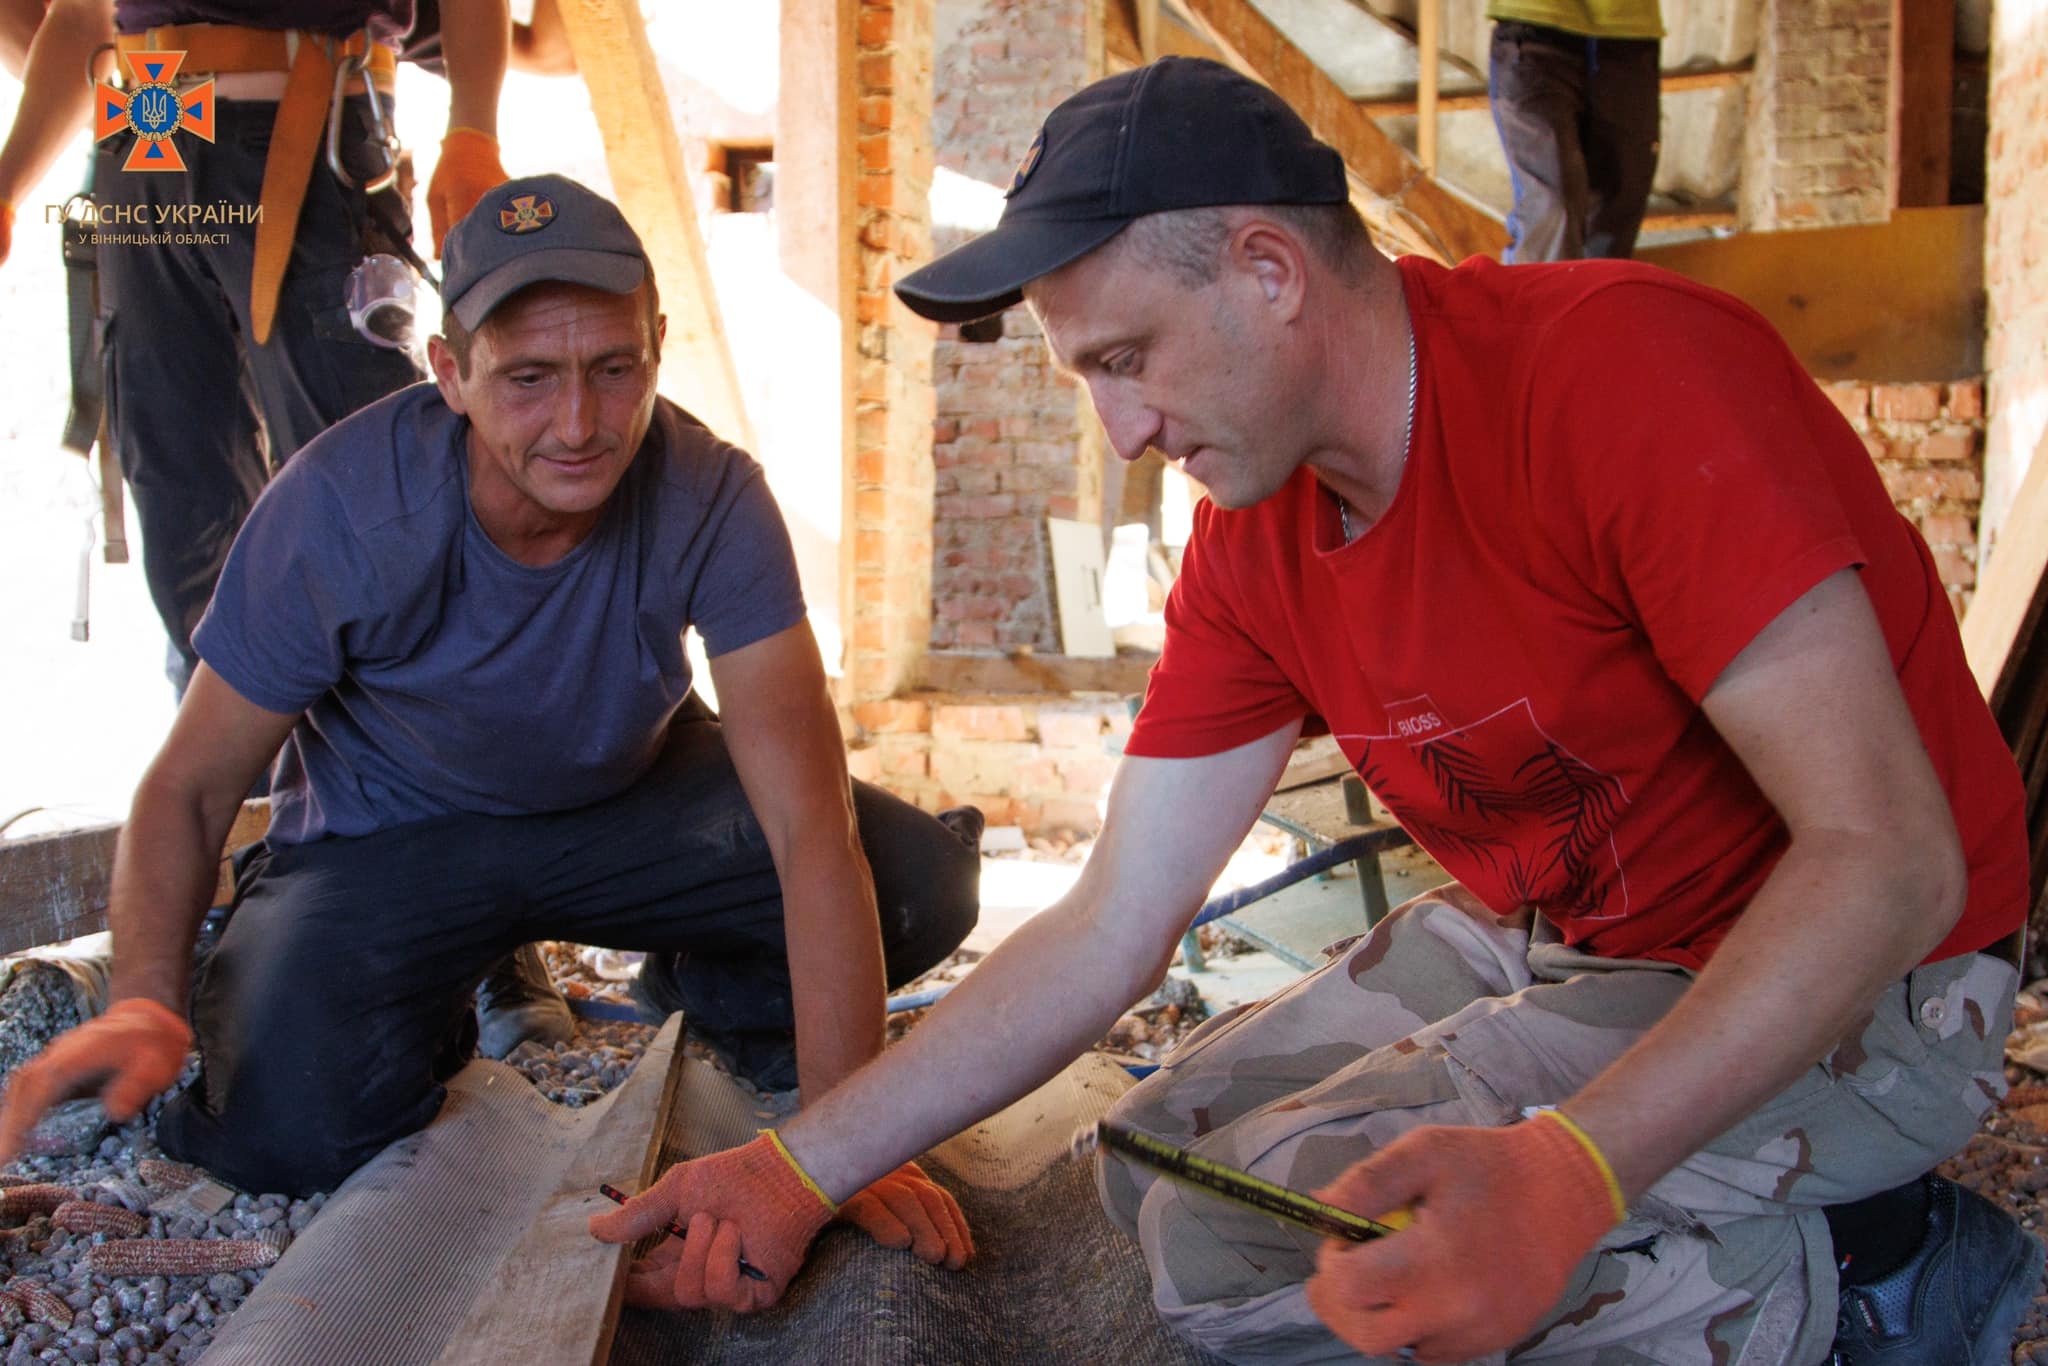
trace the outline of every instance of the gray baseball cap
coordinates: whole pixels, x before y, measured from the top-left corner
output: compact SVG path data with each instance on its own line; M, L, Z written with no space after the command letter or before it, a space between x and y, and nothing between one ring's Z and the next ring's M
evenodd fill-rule
M548 281L575 283L615 294L632 293L647 275L648 260L640 239L615 204L568 177L552 174L512 179L491 189L449 232L443 244L443 302L466 329L475 330L501 302L525 286Z

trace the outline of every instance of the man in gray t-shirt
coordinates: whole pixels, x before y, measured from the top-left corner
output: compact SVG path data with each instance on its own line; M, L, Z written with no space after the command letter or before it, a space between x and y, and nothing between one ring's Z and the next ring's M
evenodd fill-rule
M240 866L235 908L191 995L201 1079L165 1106L157 1131L164 1150L252 1190L298 1193L330 1187L387 1143L428 1123L476 1039L468 994L507 949L540 937L650 950L651 989L764 1081L799 1081L815 1097L881 1050L884 991L949 954L974 922L979 862L971 837L848 777L827 681L805 614L786 530L756 463L655 394L663 322L642 245L614 206L573 182L550 175L501 185L452 231L445 246L448 315L430 350L436 378L369 407L320 436L265 491L241 532L195 642L203 661L122 834L109 909L116 947L109 1009L15 1072L0 1125L1 1162L51 1100L97 1085L119 1119L177 1080L191 1036L184 1013L190 952L239 795L279 749L269 836ZM919 1254L958 1265L971 1245L951 1201L909 1163L842 1213L892 1239L910 1210ZM716 720L693 695L682 635L701 633L723 710ZM760 1076L793 1043L794 1077Z

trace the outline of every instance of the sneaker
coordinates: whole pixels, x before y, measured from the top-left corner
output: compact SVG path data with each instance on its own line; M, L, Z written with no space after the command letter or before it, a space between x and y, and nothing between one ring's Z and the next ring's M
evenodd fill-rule
M537 945L524 944L497 964L476 991L476 1002L479 1030L478 1051L488 1058L503 1059L521 1044L530 1041L551 1045L568 1041L574 1034L576 1022L567 1004L554 987Z
M1918 1251L1904 1264L1881 1279L1840 1292L1833 1366L1928 1366L1931 1362L1976 1366L2006 1366L2016 1329L2042 1284L2044 1246L1991 1202L1949 1180L1927 1177L1929 1204L1926 1233Z

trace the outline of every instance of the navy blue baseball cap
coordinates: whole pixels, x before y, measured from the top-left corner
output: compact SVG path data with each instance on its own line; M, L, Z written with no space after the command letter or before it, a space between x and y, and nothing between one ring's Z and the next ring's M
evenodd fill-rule
M631 293L647 275L648 261L641 240L615 204L568 177L551 174L510 180L493 188L450 230L443 244L443 305L471 332L501 303L523 287L546 281L564 281L618 294Z
M1301 117L1271 90L1212 60L1171 56L1094 83L1068 98L1050 113L1014 175L997 227L903 278L895 290L913 311L939 322L968 322L1019 303L1024 285L1086 255L1140 216L1168 210L1231 205L1344 203L1350 194L1342 155L1316 138Z

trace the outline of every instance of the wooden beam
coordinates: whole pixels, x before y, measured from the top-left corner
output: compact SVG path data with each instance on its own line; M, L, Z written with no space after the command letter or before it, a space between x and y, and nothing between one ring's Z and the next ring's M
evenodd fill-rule
M1329 76L1320 69L1247 0L1176 0L1213 44L1228 55L1232 66L1271 87L1307 121L1314 133L1339 151L1351 173L1354 201L1386 245L1453 264L1471 255L1499 255L1508 241L1503 226L1426 175L1402 149L1385 136Z
M1159 32L1160 17L1158 0L1133 0L1136 11L1136 29L1140 53L1144 62L1156 60L1161 54Z
M660 387L727 441L752 449L755 442L718 306L674 119L638 5L598 0L559 0L559 8L578 70L583 74L604 145L616 203L643 238L660 284L662 308L668 320Z
M104 930L114 854L121 824L111 823L0 842L0 954L14 953ZM246 802L231 827L219 865L213 904L222 906L232 899L234 887L229 854L263 837L271 814L268 801Z
M1123 695L1143 694L1151 666L1158 660L1155 653L1123 649L1113 658L1087 659L1020 651L1004 655L930 653L923 662L921 689L952 696L1005 695L1063 695L1086 692L1105 692Z
M1956 11L1955 0L1892 0L1892 43L1890 96L1888 114L1890 207L1895 208L1945 205L1949 202Z
M1885 223L1785 232L1747 232L1720 239L1638 249L1636 259L1659 265L1736 295L1764 315L1777 328L1805 367L1818 378L1887 382L1958 380L1982 375L1985 304L1982 239L1985 208L1979 205L1899 210Z
M1740 83L1752 74L1752 65L1746 62L1737 65L1669 72L1662 76L1660 86L1663 94L1726 88ZM1420 85L1415 93L1384 98L1359 99L1359 108L1370 117L1376 119L1417 116L1420 109ZM1486 90L1482 88L1438 94L1438 112L1465 112L1489 108L1489 97Z
M1105 7L1103 30L1106 67L1111 74L1147 63L1145 40L1138 30L1135 8L1143 0L1115 0ZM1223 52L1189 29L1179 17L1168 9L1157 12L1158 21L1152 40L1156 55L1199 57L1228 63Z
M1425 174L1434 177L1438 171L1439 55L1441 44L1441 0L1419 0L1417 41L1419 69L1417 96L1417 160Z
M1739 214L1733 207L1702 206L1693 208L1649 212L1645 215L1640 229L1644 232L1677 231L1736 227L1739 223Z
M1976 591L1960 626L1967 659L1982 693L1997 707L2013 683L2006 670L2028 622L2048 570L2048 435L2037 446L2018 491L1982 569Z

